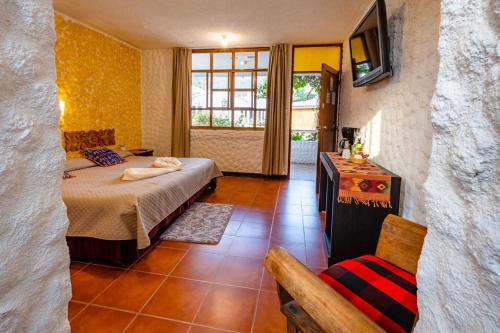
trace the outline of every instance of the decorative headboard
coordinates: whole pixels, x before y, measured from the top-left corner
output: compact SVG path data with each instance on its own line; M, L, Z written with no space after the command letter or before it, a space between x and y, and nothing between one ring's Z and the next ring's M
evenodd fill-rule
M78 131L64 132L65 148L66 152L75 151L79 151L91 148L107 146L111 146L115 145L115 129L104 129L102 130Z

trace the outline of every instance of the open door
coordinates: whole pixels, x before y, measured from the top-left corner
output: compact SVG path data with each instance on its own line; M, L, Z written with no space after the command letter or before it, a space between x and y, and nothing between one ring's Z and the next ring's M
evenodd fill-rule
M316 185L316 192L320 191L319 190L320 152L331 152L337 150L338 126L338 104L340 88L340 81L339 72L325 64L322 64L322 68L320 90L320 103L318 128L318 143L317 162Z

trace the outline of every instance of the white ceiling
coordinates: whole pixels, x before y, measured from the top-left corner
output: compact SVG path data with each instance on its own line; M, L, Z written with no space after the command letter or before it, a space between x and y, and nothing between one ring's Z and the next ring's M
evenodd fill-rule
M174 46L182 46L194 48L211 47L221 47L221 34L228 34L229 46L265 46L280 42L299 44L310 44L340 42L347 37L373 0L54 0L54 6L56 10L92 27L107 33L141 49L153 49Z

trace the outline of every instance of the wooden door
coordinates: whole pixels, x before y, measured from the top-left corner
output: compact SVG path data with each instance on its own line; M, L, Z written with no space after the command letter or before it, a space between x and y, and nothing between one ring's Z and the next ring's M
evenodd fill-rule
M331 152L337 150L338 126L338 104L340 88L340 79L339 72L325 64L322 64L322 68L320 88L320 108L319 112L318 133L317 171L316 178L316 190L318 193L319 187L320 157L320 152Z

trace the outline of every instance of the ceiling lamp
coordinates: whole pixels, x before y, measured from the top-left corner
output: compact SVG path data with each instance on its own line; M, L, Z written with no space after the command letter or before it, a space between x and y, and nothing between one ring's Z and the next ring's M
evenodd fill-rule
M227 47L228 45L228 35L226 34L222 34L221 37L221 43L223 47Z

